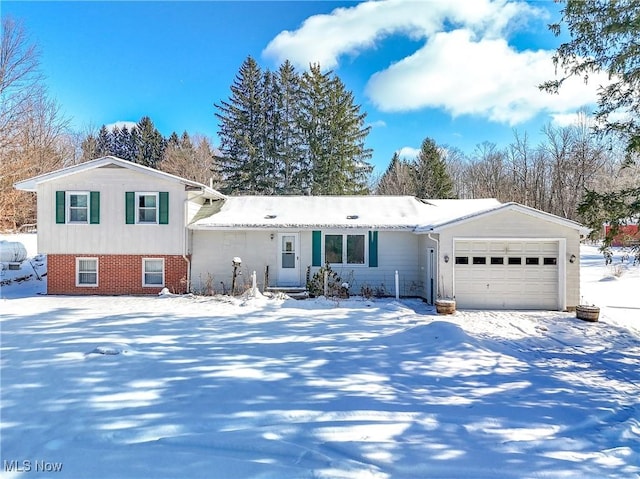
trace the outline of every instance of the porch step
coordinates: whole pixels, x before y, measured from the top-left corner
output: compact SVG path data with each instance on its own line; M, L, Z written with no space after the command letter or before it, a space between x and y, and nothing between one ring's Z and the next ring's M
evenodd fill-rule
M294 299L305 299L309 297L308 290L303 287L297 287L275 286L271 286L266 288L266 292L275 294L279 293L283 293Z

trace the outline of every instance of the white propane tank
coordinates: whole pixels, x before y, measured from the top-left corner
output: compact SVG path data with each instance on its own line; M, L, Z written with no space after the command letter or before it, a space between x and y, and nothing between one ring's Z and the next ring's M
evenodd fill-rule
M0 262L7 263L19 263L23 261L27 258L27 251L25 247L22 243L18 242L14 242L3 240L0 243Z

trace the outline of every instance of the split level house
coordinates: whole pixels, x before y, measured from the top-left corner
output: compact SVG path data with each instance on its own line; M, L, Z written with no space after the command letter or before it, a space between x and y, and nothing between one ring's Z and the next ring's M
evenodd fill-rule
M156 294L165 287L174 292L229 292L236 259L240 286L246 285L255 270L259 288L304 288L310 275L327 263L349 286L350 293L359 294L364 288L394 295L396 271L401 296L419 297L432 304L437 298L455 298L458 308L527 309L566 310L579 304L580 239L589 232L578 223L515 203L501 203L493 199L463 200L434 200L403 196L226 196L205 185L114 157L104 157L18 182L16 188L37 193L38 251L48 256L48 294Z

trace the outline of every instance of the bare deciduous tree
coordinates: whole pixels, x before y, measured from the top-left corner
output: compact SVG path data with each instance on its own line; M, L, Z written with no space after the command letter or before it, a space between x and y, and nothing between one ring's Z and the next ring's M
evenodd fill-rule
M26 33L21 24L8 17L2 20L2 37L0 41L0 218L0 227L14 229L25 223L32 223L36 222L35 198L33 194L16 191L13 187L13 182L50 171L64 165L65 156L70 153L68 139L66 133L67 122L61 113L58 105L47 97L39 69L38 53L35 45L29 43Z

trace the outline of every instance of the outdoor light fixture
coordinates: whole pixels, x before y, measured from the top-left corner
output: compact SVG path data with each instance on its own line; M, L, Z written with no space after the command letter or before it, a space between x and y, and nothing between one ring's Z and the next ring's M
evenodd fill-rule
M445 255L444 258L445 263L448 263L449 261L449 255Z
M270 239L273 240L274 238L274 233L271 233L270 235Z
M569 259L570 263L575 263L576 259L577 259L575 254L572 254Z

